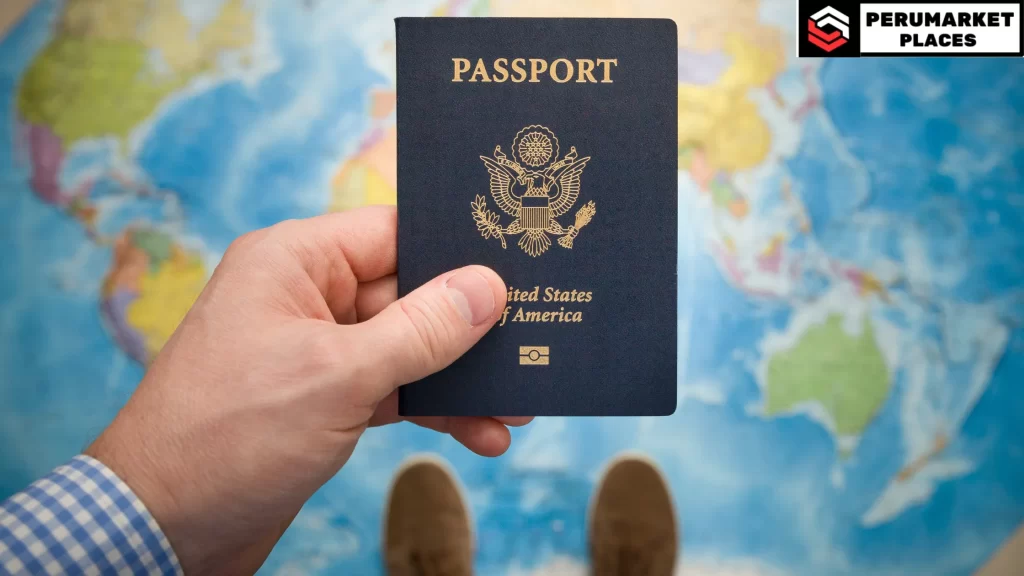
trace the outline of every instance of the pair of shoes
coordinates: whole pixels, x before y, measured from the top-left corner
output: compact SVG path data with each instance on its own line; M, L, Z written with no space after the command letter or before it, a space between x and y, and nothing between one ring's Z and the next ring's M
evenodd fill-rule
M674 507L666 482L653 462L639 456L624 456L613 461L603 475L591 504L588 530L592 572L596 576L670 576L675 569L678 541ZM469 512L455 475L443 462L429 457L419 457L409 461L399 470L391 487L386 511L384 533L384 558L386 573L393 576L472 576L475 545Z

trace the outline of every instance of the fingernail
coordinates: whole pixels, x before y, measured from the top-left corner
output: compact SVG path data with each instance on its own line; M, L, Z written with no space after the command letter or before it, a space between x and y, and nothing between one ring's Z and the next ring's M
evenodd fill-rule
M492 288L487 280L478 273L472 270L462 270L448 279L445 283L449 297L465 321L472 326L478 325L490 317L494 310L495 302Z

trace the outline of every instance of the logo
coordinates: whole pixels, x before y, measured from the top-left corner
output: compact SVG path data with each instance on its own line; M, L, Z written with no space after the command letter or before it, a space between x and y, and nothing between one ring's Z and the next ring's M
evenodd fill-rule
M505 236L520 236L518 246L531 257L538 257L551 247L551 237L557 237L558 244L566 249L572 249L580 230L590 222L596 213L595 203L591 200L576 212L574 222L565 229L556 219L572 210L580 194L582 173L591 157L579 158L575 146L559 161L559 141L550 129L539 125L530 125L519 131L512 142L511 159L497 145L492 157L480 156L490 175L490 193L497 207L514 219L506 228L502 226L499 215L488 210L485 195L477 195L471 204L474 221L484 239L498 238L503 249L507 247Z
M797 23L801 33L796 36L798 56L818 58L859 57L861 45L865 38L865 31L860 27L861 11L859 3L840 0L798 0Z
M965 57L1024 56L1024 37L1021 26L1024 9L1024 2L927 2L920 0L887 3L875 1L833 0L797 0L797 26L806 31L797 35L797 56L823 58L900 57L915 55Z
M519 365L549 365L549 347L545 346L520 346L519 351L520 356L519 361Z
M808 22L808 41L829 53L847 43L850 38L849 19L846 15L830 6L826 6L811 16ZM823 29L829 26L834 27L833 31L827 32Z

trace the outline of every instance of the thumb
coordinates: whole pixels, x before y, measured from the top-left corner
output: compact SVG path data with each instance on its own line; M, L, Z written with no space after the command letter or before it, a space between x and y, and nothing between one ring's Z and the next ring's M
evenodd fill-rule
M491 269L480 266L469 266L441 275L393 303L371 319L354 327L360 330L359 340L366 345L363 359L369 362L380 388L377 392L381 400L398 387L418 380L445 368L466 352L495 324L505 306L506 288L500 277Z

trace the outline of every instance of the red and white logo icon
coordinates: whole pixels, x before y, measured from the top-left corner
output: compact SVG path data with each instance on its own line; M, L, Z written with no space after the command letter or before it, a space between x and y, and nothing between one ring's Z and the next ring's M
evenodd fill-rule
M850 37L849 25L849 17L830 6L827 6L811 16L808 22L808 40L826 52L830 52L847 43ZM835 29L830 33L826 33L823 28L830 25Z

